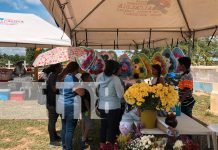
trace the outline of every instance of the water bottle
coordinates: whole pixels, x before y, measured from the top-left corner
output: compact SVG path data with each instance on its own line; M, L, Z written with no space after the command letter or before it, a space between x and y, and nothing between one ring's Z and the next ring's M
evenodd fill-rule
M181 116L181 103L179 101L175 107L176 109L176 116Z

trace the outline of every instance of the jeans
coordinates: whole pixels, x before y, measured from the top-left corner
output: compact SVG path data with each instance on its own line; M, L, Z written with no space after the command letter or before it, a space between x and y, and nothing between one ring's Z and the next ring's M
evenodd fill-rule
M72 143L74 131L77 124L77 119L74 118L74 115L73 106L70 106L73 108L66 108L65 106L65 110L64 119L62 119L62 134L61 132L62 143L63 149L68 150L72 150L73 148Z
M56 109L55 106L47 106L48 114L48 130L49 134L50 142L55 142L57 139L56 124L57 120L59 115L56 113Z
M117 131L119 128L120 109L111 110L110 109L108 113L105 112L105 110L101 110L100 108L99 112L100 110L101 119L100 136L100 141L101 143L105 143L107 141L113 144L114 144L116 139Z
M188 116L192 118L192 110L195 103L196 102L191 103L190 105L186 106L181 105L181 112L182 112Z

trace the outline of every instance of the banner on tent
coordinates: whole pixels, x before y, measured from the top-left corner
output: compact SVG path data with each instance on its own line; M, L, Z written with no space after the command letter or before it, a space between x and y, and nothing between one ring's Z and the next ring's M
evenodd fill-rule
M25 22L21 20L10 19L6 18L1 18L0 16L0 25L15 25L20 24Z

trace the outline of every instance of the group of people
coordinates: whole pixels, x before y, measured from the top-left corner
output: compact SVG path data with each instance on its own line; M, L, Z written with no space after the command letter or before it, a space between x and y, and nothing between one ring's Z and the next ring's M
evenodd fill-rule
M82 127L81 148L84 149L87 147L87 141L89 130L93 127L93 123L90 117L91 111L91 102L90 93L82 87L75 87L77 82L89 82L96 81L97 85L95 90L99 98L98 103L98 110L100 114L100 122L101 122L99 134L100 134L100 140L99 149L102 150L109 149L114 150L118 149L118 145L116 143L116 138L120 133L125 125L123 121L129 112L132 111L136 119L141 120L137 117L138 113L136 109L129 109L130 107L126 105L123 96L126 89L132 85L125 84L123 80L119 76L121 69L120 65L117 61L109 60L105 64L105 68L103 72L97 76L96 80L93 80L90 74L84 72L78 80L78 74L81 70L79 66L76 62L71 62L63 69L61 64L52 65L49 72L46 80L47 86L47 106L49 122L48 123L48 129L51 145L58 146L61 140L63 150L73 150L73 145L72 140L78 120L78 118L75 114L75 108L82 108ZM182 106L181 111L191 117L192 115L192 109L195 102L192 96L193 82L192 76L190 71L191 61L190 57L183 57L178 60L179 64L178 67L181 73L179 73L175 78L163 77L161 75L161 66L157 64L152 65L152 70L153 78L150 84L166 84L165 81L169 81L179 88L180 99ZM60 113L62 125L61 136L60 138L57 134L55 125L59 115L57 112L57 101L62 99L64 108L64 112ZM57 82L61 82L65 85L70 83L71 86L65 86L61 88L57 88ZM81 106L77 97L81 97Z

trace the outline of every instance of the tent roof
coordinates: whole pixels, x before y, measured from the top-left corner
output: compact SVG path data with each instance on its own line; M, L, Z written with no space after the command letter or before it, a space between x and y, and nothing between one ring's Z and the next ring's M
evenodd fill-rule
M35 15L31 14L12 13L0 12L0 47L33 47L46 48L50 48L58 46L70 46L71 44L70 40L66 34L62 31L39 17Z
M40 0L42 2L51 14L59 25L71 39L73 39L75 44L86 45L100 47L109 46L107 47L121 46L128 47L135 44L139 45L145 41L149 41L150 48L153 42L155 47L160 46L164 44L173 42L174 44L178 41L193 37L200 37L216 35L217 34L216 30L218 23L218 0L89 0L87 3L87 0ZM154 42L159 41L164 38L164 42Z

